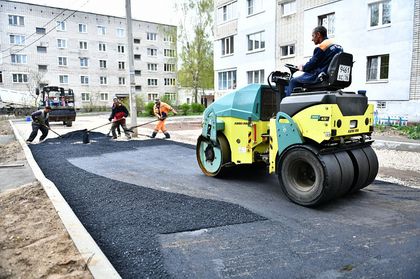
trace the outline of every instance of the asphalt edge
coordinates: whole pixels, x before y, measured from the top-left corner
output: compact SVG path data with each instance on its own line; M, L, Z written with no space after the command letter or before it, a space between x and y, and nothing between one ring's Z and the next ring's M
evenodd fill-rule
M97 279L121 279L121 276L117 272L108 259L85 228L65 200L52 181L46 178L34 158L31 151L21 136L11 120L8 120L12 128L16 138L22 147L27 161L33 172L35 177L41 184L47 194L60 218L71 238L86 264L93 277Z

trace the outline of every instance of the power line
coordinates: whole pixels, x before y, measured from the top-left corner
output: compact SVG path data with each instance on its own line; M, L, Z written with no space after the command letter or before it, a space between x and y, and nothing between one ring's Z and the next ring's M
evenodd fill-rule
M37 39L31 43L18 50L13 53L2 57L2 59L4 59L10 57L11 57L11 55L18 53L29 47L44 37L51 32L54 31L59 24L57 24L57 25L41 36ZM61 21L65 21L77 12L79 12L80 9L87 4L90 0L88 0L81 6L80 6L78 10L75 10L65 18ZM60 15L62 14L61 12Z
M62 9L60 13L56 14L58 15L56 16L52 19L42 26L43 28L50 24L50 23L56 19L60 16L63 15L64 12L69 10L67 7L66 9ZM5 52L15 47L19 47L19 45L14 45L10 46L10 47L6 49L1 51L1 52ZM37 34L36 30L35 32L29 35L30 36L25 36L25 42L31 37L36 34Z

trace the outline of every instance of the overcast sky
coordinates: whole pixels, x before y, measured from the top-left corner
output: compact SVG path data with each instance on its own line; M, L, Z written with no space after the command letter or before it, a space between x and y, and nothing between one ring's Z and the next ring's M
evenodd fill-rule
M46 0L13 0L20 2L32 3L36 4L84 11L121 17L125 17L125 0ZM155 22L167 24L178 25L179 21L178 17L176 16L175 3L181 1L173 0L131 0L132 16L133 19Z

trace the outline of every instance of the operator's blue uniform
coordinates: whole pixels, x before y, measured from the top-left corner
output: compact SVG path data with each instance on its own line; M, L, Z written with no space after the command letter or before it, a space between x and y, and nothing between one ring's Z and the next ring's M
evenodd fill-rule
M337 53L342 53L343 49L340 45L334 44L331 39L326 38L314 50L313 55L311 58L303 67L304 74L298 77L291 79L286 89L286 96L290 96L290 95L295 87L299 87L305 84L313 84L318 82L317 78L319 74L323 72L326 74L330 63L332 59Z

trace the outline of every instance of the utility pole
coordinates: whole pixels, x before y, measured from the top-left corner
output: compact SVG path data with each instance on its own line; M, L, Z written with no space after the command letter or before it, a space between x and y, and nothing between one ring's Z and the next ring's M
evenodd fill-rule
M129 99L130 105L131 123L131 127L137 126L137 111L135 93L135 85L134 64L133 41L132 27L131 6L131 0L126 0L126 14L127 36L128 57L129 81ZM133 136L136 137L138 136L138 131L136 127L134 130Z

